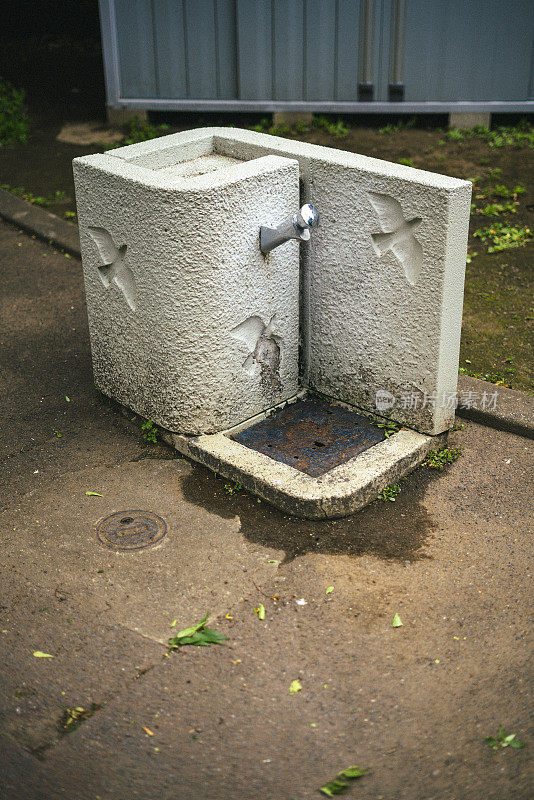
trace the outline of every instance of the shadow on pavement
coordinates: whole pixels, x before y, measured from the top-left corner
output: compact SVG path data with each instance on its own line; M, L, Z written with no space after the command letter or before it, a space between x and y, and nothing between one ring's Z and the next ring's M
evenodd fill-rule
M413 561L428 557L421 549L435 526L422 501L429 483L433 477L428 470L419 470L400 482L401 490L395 501L376 501L350 517L336 520L304 520L288 516L244 490L236 490L232 493L233 483L212 474L206 468L196 465L188 476L183 479L182 488L185 499L226 519L240 516L241 531L247 540L263 546L285 550L284 564L308 553L341 554L355 556L367 554L398 561Z

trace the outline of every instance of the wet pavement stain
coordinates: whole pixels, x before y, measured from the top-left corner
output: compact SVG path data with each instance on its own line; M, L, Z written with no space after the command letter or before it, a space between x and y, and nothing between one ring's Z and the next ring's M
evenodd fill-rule
M230 519L239 516L241 523L241 532L248 541L285 552L283 564L309 553L335 554L355 556L374 555L385 560L414 561L429 557L422 548L436 526L422 501L428 485L436 476L426 469L420 469L399 482L401 490L395 501L376 501L349 517L332 520L305 520L289 516L242 489L232 490L235 484L228 479L213 474L206 468L196 464L191 473L182 480L184 499L225 519Z

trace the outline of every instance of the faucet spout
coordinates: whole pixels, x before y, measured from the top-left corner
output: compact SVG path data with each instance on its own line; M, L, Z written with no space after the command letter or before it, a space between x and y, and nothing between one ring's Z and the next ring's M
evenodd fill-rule
M264 254L269 252L275 248L291 239L297 239L301 241L308 241L310 238L310 229L318 226L320 217L318 210L312 204L304 204L298 212L287 218L275 228L264 226L260 226L260 249Z

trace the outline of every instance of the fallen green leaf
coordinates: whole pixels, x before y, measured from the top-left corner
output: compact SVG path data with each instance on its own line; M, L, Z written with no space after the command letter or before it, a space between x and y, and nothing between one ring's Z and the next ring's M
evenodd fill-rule
M291 682L290 686L289 691L290 694L294 694L302 690L302 688L303 688L299 679L296 679Z
M220 644L228 638L216 630L204 627L208 617L207 613L200 622L195 625L180 631L175 637L171 637L168 641L170 649L173 650L181 646L191 645L200 646L209 646L212 644Z
M170 626L171 628L175 627L177 623L177 619L173 620L173 621Z
M340 772L338 777L348 779L355 779L362 776L368 772L367 768L362 769L357 766L352 766Z
M368 772L367 768L362 769L357 766L353 766L347 768L339 773L335 779L320 787L318 791L329 797L343 793L348 789L351 784L346 781L352 781L364 775Z
M344 792L349 788L349 784L347 782L337 779L335 779L319 789L319 791L328 797L333 797Z
M397 612L394 616L392 624L393 627L399 627L403 626L402 620L401 619L398 613Z
M260 604L258 608L254 609L254 612L257 613L258 617L261 621L265 619L265 609L263 605L264 604Z
M176 634L176 638L186 637L191 635L202 628L203 628L208 618L208 614L206 614L198 624L182 630Z
M48 654L38 650L33 652L33 656L39 658L53 658L54 656L50 654Z
M90 491L86 491L86 496L94 496L103 497L103 495L99 493Z
M332 593L334 589L334 586L329 586L326 590L326 592L324 593L328 594Z
M70 398L67 396L65 396L65 400L68 402L70 402Z

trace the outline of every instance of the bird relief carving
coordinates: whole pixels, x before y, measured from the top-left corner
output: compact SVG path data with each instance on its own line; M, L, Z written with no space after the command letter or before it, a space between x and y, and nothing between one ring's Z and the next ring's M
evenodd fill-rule
M262 380L275 389L281 388L279 376L282 337L275 333L276 315L273 315L266 325L259 316L253 315L229 331L232 337L245 343L248 353L242 365L246 373L252 377L261 376Z
M376 233L371 236L374 249L380 259L390 250L400 263L403 268L407 280L413 287L419 276L422 264L423 250L421 245L414 235L414 231L418 228L422 221L421 217L416 217L409 220L405 219L400 203L389 195L369 191L369 199L378 216L382 232Z
M120 289L131 309L136 310L137 291L133 272L125 262L125 257L127 246L123 245L117 248L110 234L104 227L88 227L88 231L96 245L102 264L98 266L99 277L107 290L113 282Z

